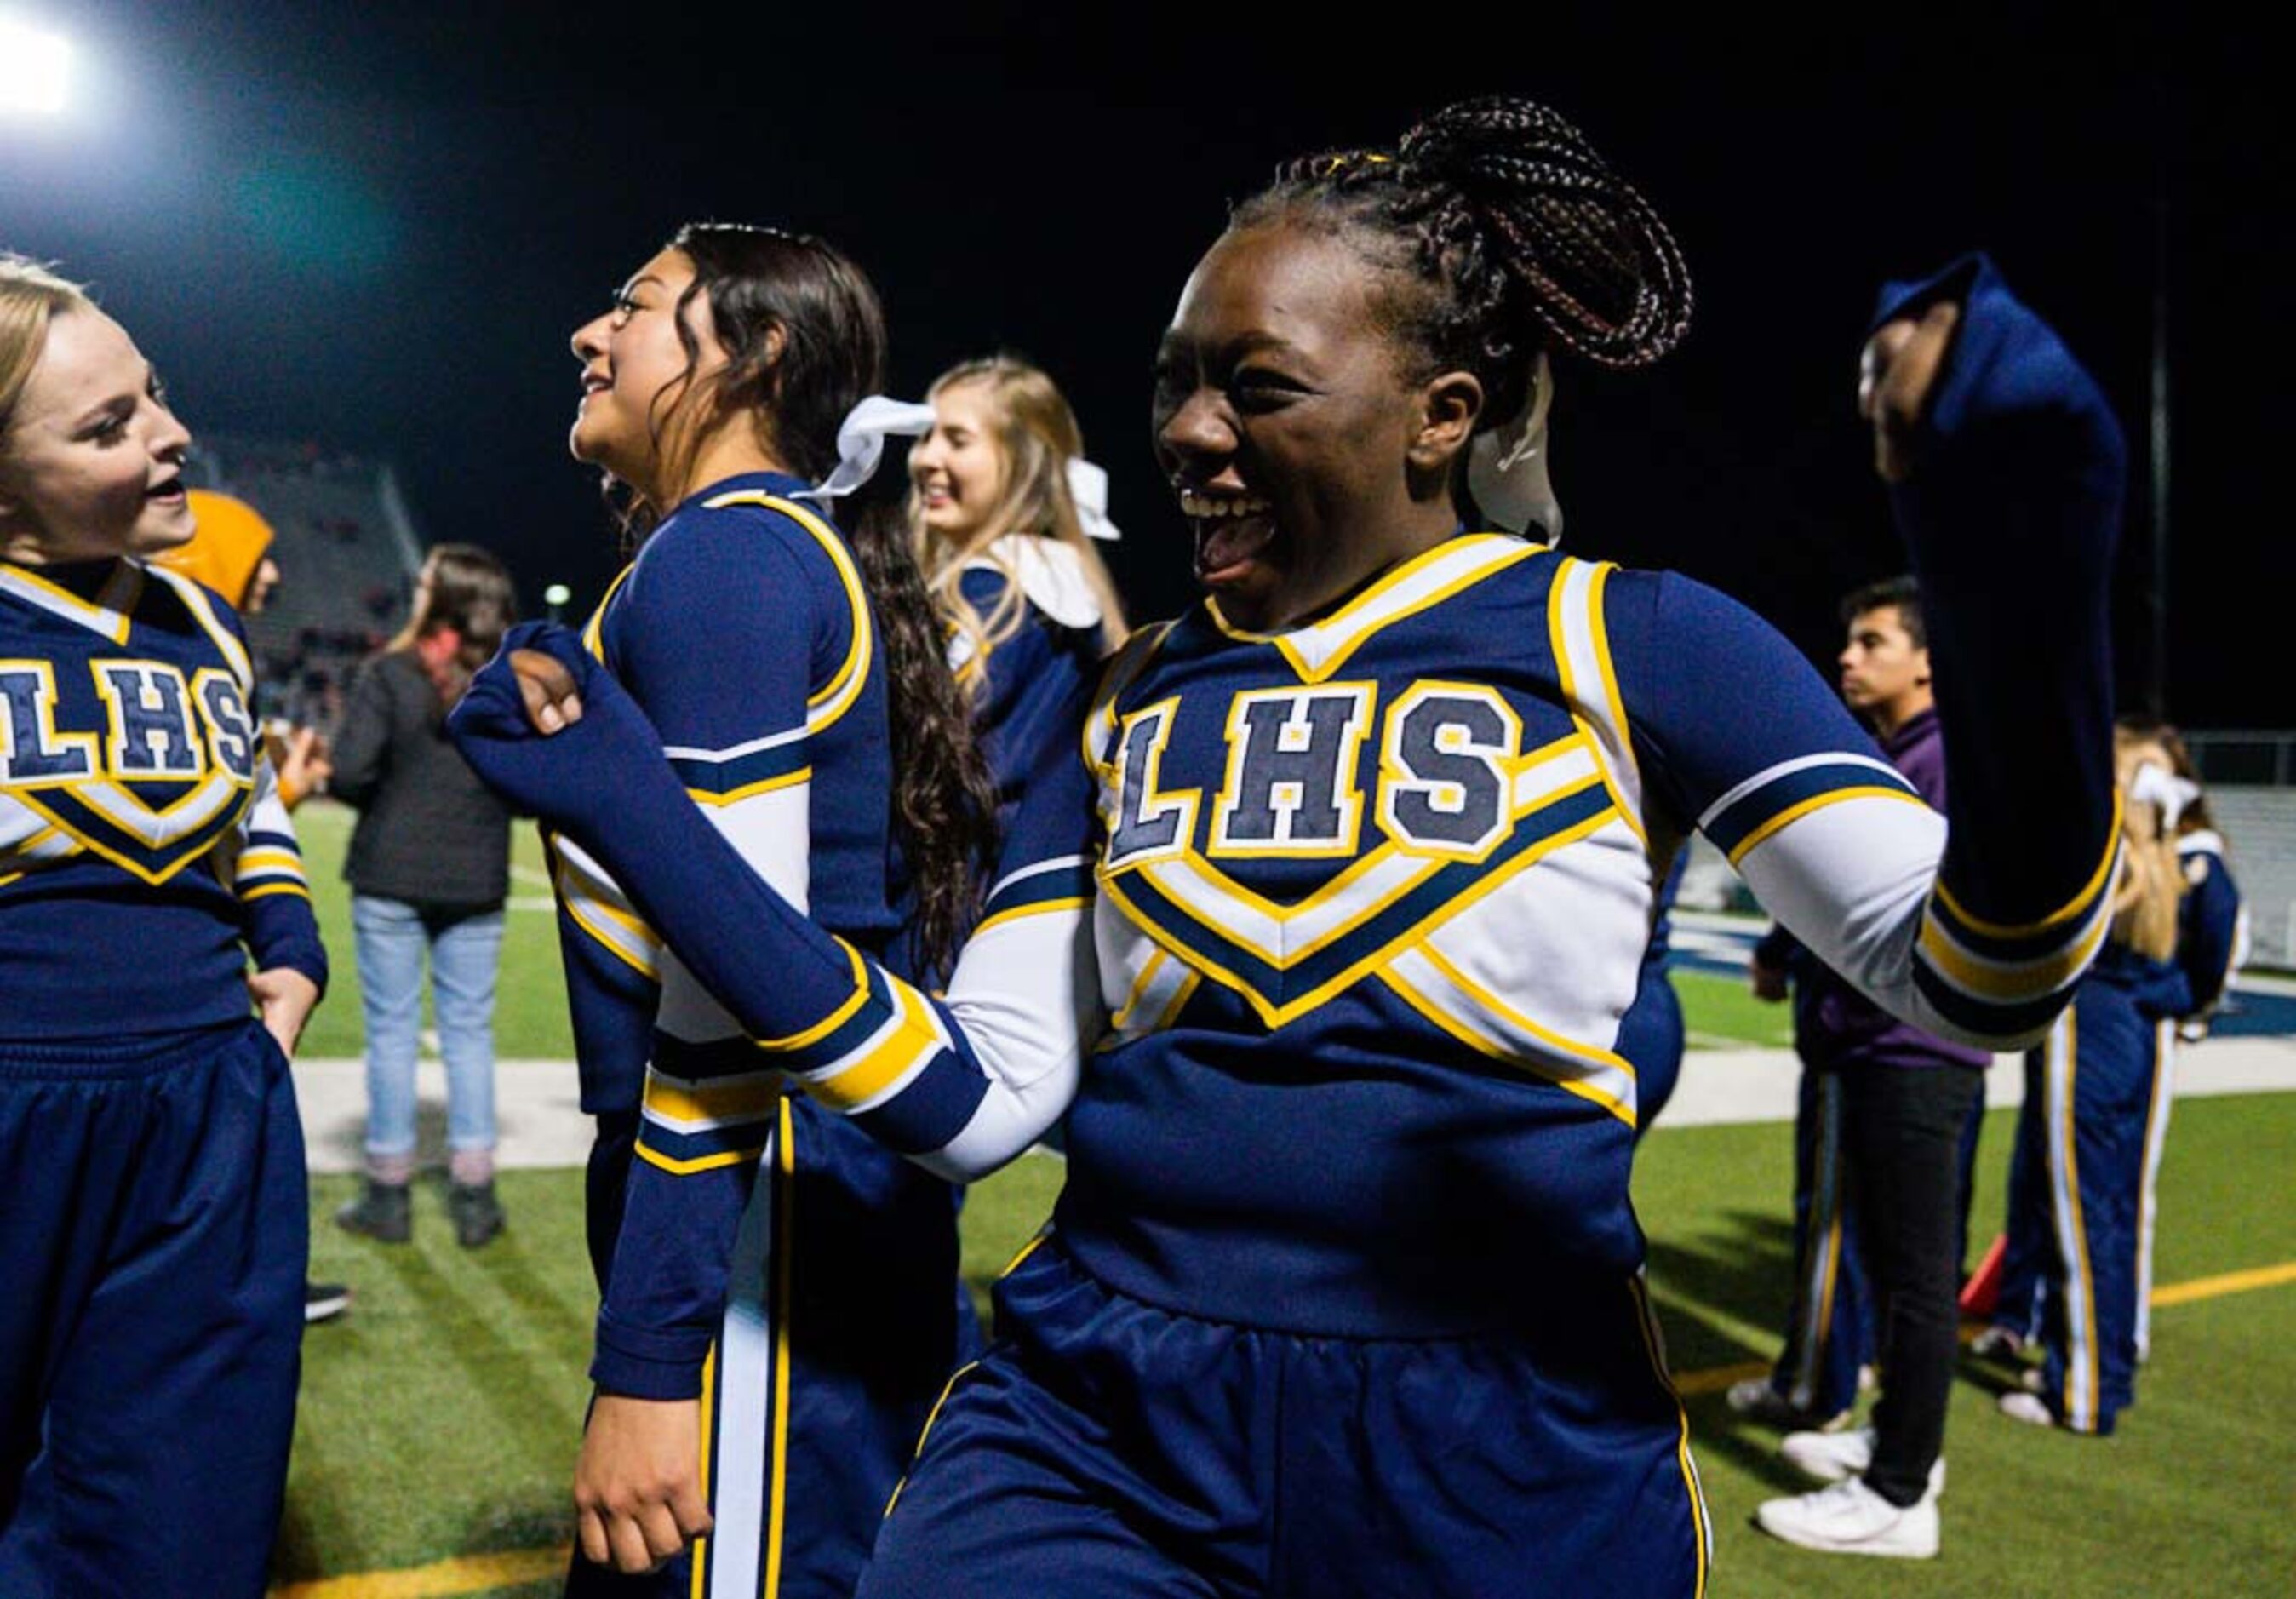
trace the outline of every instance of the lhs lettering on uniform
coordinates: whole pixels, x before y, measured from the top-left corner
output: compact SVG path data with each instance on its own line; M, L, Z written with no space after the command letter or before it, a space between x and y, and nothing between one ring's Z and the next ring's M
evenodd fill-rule
M1512 816L1512 771L1521 743L1521 720L1496 692L1480 685L1416 685L1396 701L1386 717L1379 798L1381 824L1390 834L1419 850L1468 859L1486 855L1504 837Z
M1167 795L1160 792L1161 762L1179 706L1176 697L1144 709L1126 718L1119 741L1117 767L1118 806L1106 854L1109 865L1181 853L1187 848L1193 833L1198 795L1194 790Z
M1365 684L1242 693L1233 699L1226 729L1227 759L1225 779L1215 810L1210 854L1216 856L1352 854L1357 845L1362 803L1355 786L1357 755L1371 728L1374 686Z
M62 732L55 725L59 697L50 661L0 660L0 782L20 786L51 785L95 778L152 781L193 781L218 767L243 783L252 779L258 755L255 727L239 685L227 671L201 668L187 681L179 668L167 662L136 660L99 660L90 663L93 683L105 716L101 732Z
M91 735L59 734L53 724L56 697L52 666L45 660L0 660L0 782L19 784L66 782L91 775L96 766Z
M180 672L169 664L147 661L99 661L93 664L98 692L105 702L110 726L109 755L111 772L119 777L197 777L206 770L206 756L192 716L190 690Z
M1513 819L1513 775L1521 746L1522 720L1496 691L1483 685L1431 682L1411 685L1381 713L1377 685L1350 684L1239 693L1231 701L1225 729L1224 767L1206 857L1352 855L1358 850L1363 799L1357 772L1361 750L1375 729L1380 734L1380 767L1374 791L1375 814L1384 833L1406 851L1479 859L1505 837ZM1185 850L1191 842L1199 788L1166 787L1164 763L1177 706L1168 700L1126 718L1117 743L1116 803L1106 860L1111 869Z

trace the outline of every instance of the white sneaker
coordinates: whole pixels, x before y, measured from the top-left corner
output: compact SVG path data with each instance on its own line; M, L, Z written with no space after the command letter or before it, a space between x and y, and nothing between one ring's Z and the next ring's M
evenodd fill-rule
M1870 1465L1878 1434L1873 1427L1832 1432L1803 1431L1788 1434L1780 1446L1781 1457L1808 1476L1823 1482L1836 1482L1865 1473ZM1931 1498L1942 1495L1946 1481L1945 1460L1940 1455L1930 1471L1928 1492Z
M1847 1423L1850 1413L1846 1410L1828 1418L1794 1406L1767 1377L1751 1377L1732 1383L1725 1393L1726 1405L1734 1414L1786 1429L1808 1429L1827 1432Z
M1939 1524L1934 1490L1912 1506L1900 1508L1888 1502L1855 1476L1804 1495L1771 1499L1759 1505L1754 1517L1761 1529L1786 1542L1817 1550L1902 1558L1932 1558L1939 1553Z
M2034 1393L2017 1390L2001 1394L1997 1405L2001 1414L2018 1422L2042 1427L2054 1427L2056 1417L2043 1399Z

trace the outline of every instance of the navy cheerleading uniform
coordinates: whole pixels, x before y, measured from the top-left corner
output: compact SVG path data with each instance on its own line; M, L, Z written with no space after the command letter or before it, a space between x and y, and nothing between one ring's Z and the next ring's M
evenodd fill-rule
M0 1592L40 1599L135 1595L259 1595L283 1503L299 1358L308 1225L304 1149L286 1056L250 1013L247 968L298 970L324 988L326 972L297 844L250 709L254 678L239 621L220 598L189 579L130 560L30 567L0 563L0 1167L9 1180L0 1227Z
M903 1161L788 1084L588 849L556 832L548 838L585 1107L599 1119L588 1218L603 1294L591 1375L601 1390L649 1399L701 1398L705 1407L705 1474L716 1529L652 1576L621 1576L576 1557L572 1591L600 1594L849 1595L929 1407L972 1333L958 1288L955 1195L947 1184ZM895 959L898 862L890 841L891 776L882 652L855 559L840 529L802 499L809 487L789 475L759 472L708 486L664 517L585 629L585 645L646 709L660 733L647 758L673 764L689 810L739 855L739 867L800 904L859 950Z

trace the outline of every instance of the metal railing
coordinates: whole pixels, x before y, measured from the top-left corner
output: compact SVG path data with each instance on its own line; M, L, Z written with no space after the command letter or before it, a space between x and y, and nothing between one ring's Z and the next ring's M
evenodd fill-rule
M2251 730L2211 730L2185 733L2185 737L2203 784L2276 787L2296 786L2296 731Z

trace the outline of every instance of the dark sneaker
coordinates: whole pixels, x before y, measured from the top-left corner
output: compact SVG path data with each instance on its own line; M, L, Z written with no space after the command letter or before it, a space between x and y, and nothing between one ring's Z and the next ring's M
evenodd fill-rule
M1846 1425L1851 1413L1848 1409L1830 1416L1795 1406L1787 1397L1778 1392L1768 1377L1750 1377L1732 1383L1724 1395L1726 1405L1734 1414L1789 1431L1809 1430L1830 1431Z
M367 1181L359 1198L337 1210L335 1219L338 1226L349 1232L389 1243L405 1243L411 1238L411 1203L407 1185Z
M308 1324L331 1320L341 1315L349 1306L352 1292L347 1284L306 1281L305 1320Z
M476 1249L489 1242L504 1228L505 1215L497 1199L492 1182L481 1185L450 1185L448 1208L458 1243L465 1249Z

